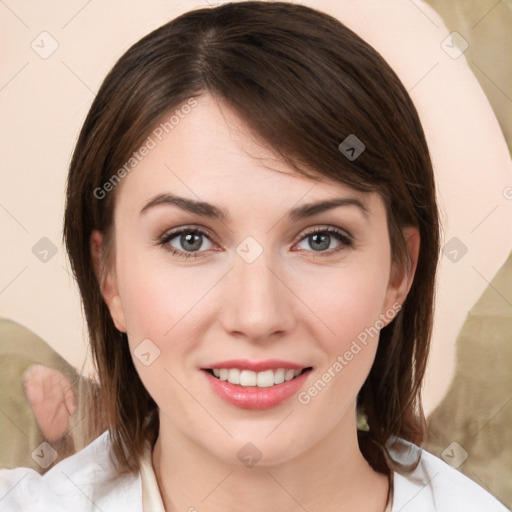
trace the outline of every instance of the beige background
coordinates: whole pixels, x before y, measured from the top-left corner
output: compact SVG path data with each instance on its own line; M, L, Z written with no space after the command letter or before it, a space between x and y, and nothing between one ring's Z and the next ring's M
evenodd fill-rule
M208 4L194 1L102 2L98 0L37 3L9 0L0 2L0 61L0 112L2 119L0 138L0 218L2 249L0 257L0 315L20 322L41 336L75 367L81 367L87 351L86 335L78 298L61 242L65 179L72 148L94 94L109 69L128 47L143 35L186 10ZM301 2L334 14L376 48L398 73L420 112L432 154L438 182L440 206L443 212L444 243L456 236L467 248L467 253L455 263L442 256L434 337L424 403L428 412L440 401L453 376L455 340L469 309L477 301L512 249L512 178L510 156L500 127L486 96L465 60L471 55L471 65L488 90L503 96L501 113L510 112L510 83L502 83L507 75L492 73L491 63L476 51L478 36L493 34L492 27L510 13L510 2L474 2L471 23L452 15L449 30L437 13L424 3L410 0L372 1L311 1ZM458 31L470 45L465 54L455 59L446 39L452 29ZM45 236L56 246L57 254L42 263L31 249ZM510 44L498 48L506 63L510 58ZM46 58L42 58L54 45L59 47Z

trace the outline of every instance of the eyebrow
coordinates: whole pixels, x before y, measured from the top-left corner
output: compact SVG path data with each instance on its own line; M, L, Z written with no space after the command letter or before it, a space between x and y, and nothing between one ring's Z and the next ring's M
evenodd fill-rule
M206 202L199 201L166 193L157 195L148 201L142 209L140 213L142 215L150 209L162 205L173 205L185 211L207 217L214 218L224 221L228 221L230 217L228 213L216 206ZM289 211L288 216L290 220L296 221L342 206L357 206L368 220L369 214L368 208L363 202L356 198L344 197L310 203L295 208Z

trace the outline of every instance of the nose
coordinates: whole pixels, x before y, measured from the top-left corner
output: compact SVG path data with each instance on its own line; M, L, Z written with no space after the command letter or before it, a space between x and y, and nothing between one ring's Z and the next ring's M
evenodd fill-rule
M223 281L220 300L222 307L220 313L220 319L226 332L233 336L245 339L253 343L264 343L268 341L275 341L275 338L293 330L296 320L294 311L297 311L297 299L290 286L286 281L284 269L276 263L265 250L256 260L249 263L237 255L234 259L234 266Z

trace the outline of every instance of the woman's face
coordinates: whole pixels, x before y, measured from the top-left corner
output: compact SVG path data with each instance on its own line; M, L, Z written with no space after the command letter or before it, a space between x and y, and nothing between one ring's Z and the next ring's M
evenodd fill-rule
M104 283L104 295L118 329L128 332L129 346L136 369L160 411L160 434L205 451L224 461L242 464L247 456L262 457L258 464L271 464L292 459L333 434L355 437L355 401L374 360L379 330L394 318L411 282L404 273L392 271L389 239L384 203L377 194L363 194L326 178L315 181L299 176L251 138L241 120L227 106L204 94L195 107L182 114L173 129L155 129L145 143L149 149L116 188L114 263ZM311 206L338 200L336 207ZM417 246L417 238L409 234L409 243ZM96 232L92 240L101 241Z

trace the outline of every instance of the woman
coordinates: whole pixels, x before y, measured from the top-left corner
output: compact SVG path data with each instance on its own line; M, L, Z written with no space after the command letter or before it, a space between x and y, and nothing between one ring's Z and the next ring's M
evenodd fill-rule
M464 476L419 448L426 434L420 392L430 341L439 239L439 227L432 168L423 131L414 106L397 76L375 50L334 18L307 7L288 3L242 2L189 12L149 34L126 52L104 80L82 129L69 170L64 236L82 297L101 388L100 406L109 429L86 448L55 466L42 478L26 468L0 472L3 510L236 510L394 510L505 510L497 501Z

